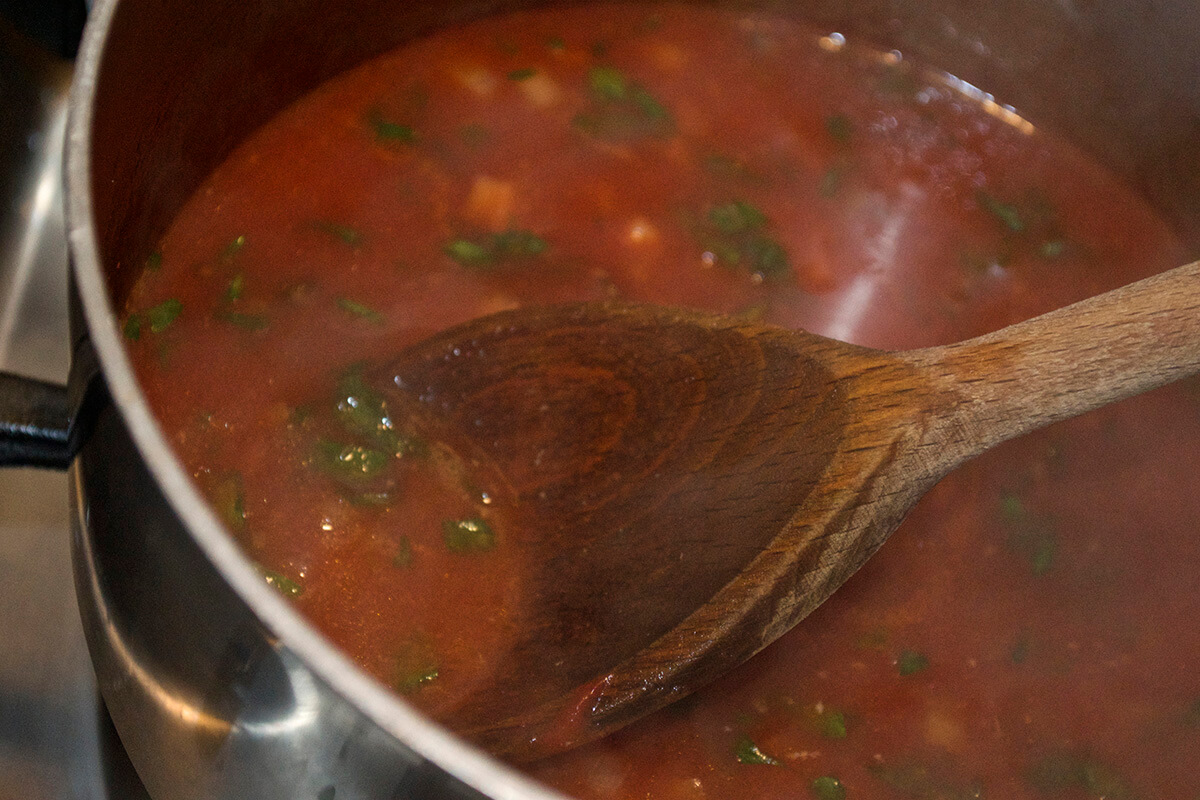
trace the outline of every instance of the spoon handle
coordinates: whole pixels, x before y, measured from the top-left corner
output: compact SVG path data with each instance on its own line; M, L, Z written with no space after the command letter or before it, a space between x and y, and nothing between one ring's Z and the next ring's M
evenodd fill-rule
M977 338L952 345L908 352L909 359L929 377L935 390L934 422L926 436L957 445L945 455L950 467L1010 438L1200 372L1200 260Z

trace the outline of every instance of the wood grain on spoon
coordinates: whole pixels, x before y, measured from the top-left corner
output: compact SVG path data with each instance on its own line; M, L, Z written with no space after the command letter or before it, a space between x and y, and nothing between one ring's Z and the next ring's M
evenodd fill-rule
M521 761L541 757L603 735L687 694L752 656L816 608L869 558L931 486L960 463L1010 438L1200 371L1200 266L1198 262L990 334L954 345L890 353L732 318L650 306L587 304L518 310L476 320L414 347L375 377L390 399L482 481L497 488L509 509L508 545L522 548L530 565L516 643L488 680L442 721L496 754Z

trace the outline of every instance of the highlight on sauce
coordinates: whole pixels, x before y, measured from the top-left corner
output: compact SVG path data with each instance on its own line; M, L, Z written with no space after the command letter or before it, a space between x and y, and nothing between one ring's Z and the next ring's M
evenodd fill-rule
M1152 208L1085 154L969 85L904 58L769 14L704 7L607 3L509 14L438 33L367 63L318 88L243 143L197 192L170 227L127 300L123 329L144 389L178 455L267 581L370 673L434 716L449 710L494 663L531 602L498 493L457 479L363 376L403 348L455 323L522 304L610 298L695 307L748 316L874 347L913 347L965 339L1184 262L1184 248ZM580 798L712 799L1200 798L1200 536L1200 477L1200 390L1193 383L1158 391L1005 445L940 483L871 562L804 624L718 683L604 741L526 767L533 776Z

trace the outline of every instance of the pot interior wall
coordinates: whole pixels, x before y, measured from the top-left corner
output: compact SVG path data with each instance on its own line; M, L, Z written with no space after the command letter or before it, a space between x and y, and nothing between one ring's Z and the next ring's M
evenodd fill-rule
M267 0L218 0L197 5L146 0L121 0L112 24L97 86L93 148L95 221L114 302L121 303L141 264L184 201L240 140L322 80L429 30L534 2L483 0L434 3L397 3L386 0L278 3ZM1185 0L998 0L986 3L969 0L805 0L771 3L771 7L820 26L916 56L990 92L1034 121L1058 130L1130 180L1174 223L1187 241L1200 244L1200 178L1195 145L1200 136L1200 56L1200 7Z

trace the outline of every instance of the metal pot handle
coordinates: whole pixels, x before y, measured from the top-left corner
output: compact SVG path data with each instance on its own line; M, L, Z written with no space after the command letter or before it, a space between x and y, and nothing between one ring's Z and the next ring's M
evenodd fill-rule
M68 467L74 455L71 433L71 413L66 386L0 372L0 466L24 466L43 467L61 470Z
M83 335L77 342L72 355L67 385L51 383L0 371L0 467L11 466L39 467L60 470L67 469L93 430L97 416L112 400L89 338ZM72 307L76 299L72 294Z

